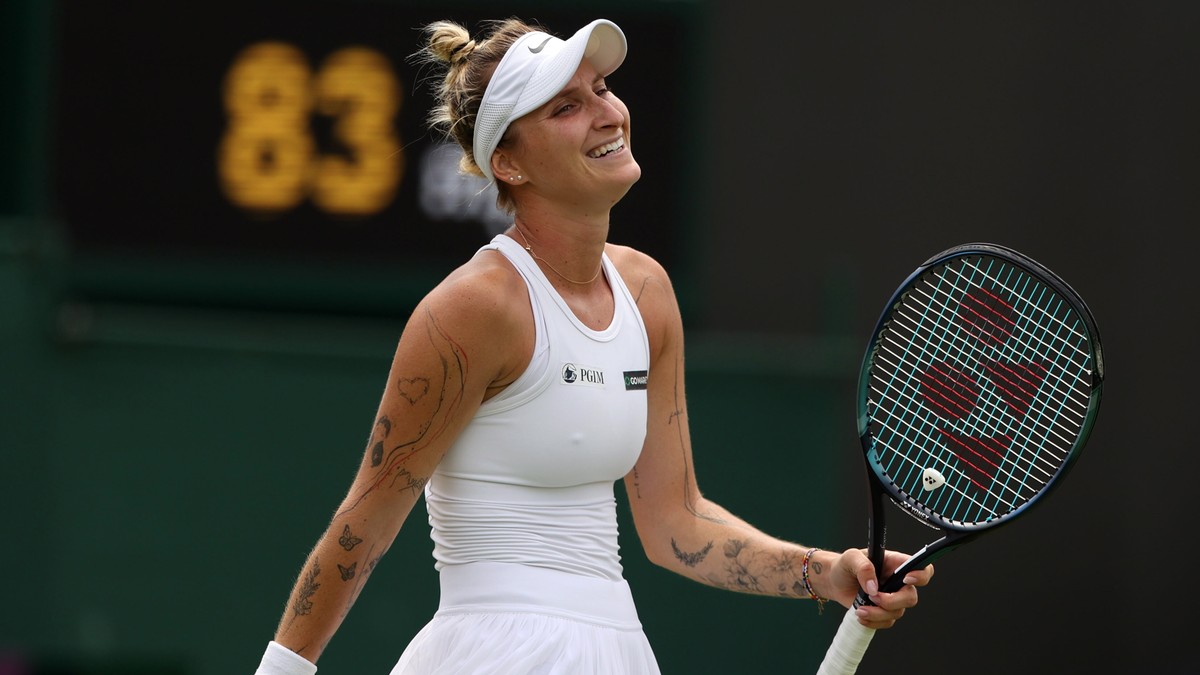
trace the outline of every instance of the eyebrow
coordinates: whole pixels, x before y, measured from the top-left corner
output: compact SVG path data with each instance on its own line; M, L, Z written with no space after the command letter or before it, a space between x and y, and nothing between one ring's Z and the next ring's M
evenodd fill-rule
M581 88L581 86L572 84L561 90L555 97L559 96L569 94ZM597 75L590 84L593 87L598 83L605 81L605 76Z
M567 87L561 90L554 96L545 102L541 108L551 112L555 108L563 97L569 97L575 95L576 91L584 87L578 85L570 84ZM598 74L590 84L593 88L598 83L605 81L606 77Z

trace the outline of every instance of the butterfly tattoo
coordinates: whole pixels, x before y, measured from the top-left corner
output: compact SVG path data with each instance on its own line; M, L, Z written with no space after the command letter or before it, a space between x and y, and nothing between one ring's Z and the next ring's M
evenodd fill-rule
M339 543L346 551L350 551L364 540L353 535L348 525L346 525L339 539Z

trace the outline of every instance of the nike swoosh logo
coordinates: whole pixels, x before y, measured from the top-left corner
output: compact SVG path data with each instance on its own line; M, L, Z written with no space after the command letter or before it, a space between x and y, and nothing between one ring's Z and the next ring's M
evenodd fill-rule
M531 45L527 46L530 52L536 54L540 53L552 37L548 36L542 42L542 43L535 48Z

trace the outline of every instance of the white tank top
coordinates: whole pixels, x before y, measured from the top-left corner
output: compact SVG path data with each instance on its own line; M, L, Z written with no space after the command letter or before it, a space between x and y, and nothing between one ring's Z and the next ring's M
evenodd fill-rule
M481 250L497 250L513 264L528 286L536 333L534 353L524 373L501 393L485 402L438 466L425 490L436 568L482 561L518 563L618 581L622 574L618 549L614 482L629 472L640 454L646 430L646 382L649 360L648 339L639 309L607 255L601 261L615 301L611 325L598 332L587 327L574 314L525 249L506 236L499 235Z

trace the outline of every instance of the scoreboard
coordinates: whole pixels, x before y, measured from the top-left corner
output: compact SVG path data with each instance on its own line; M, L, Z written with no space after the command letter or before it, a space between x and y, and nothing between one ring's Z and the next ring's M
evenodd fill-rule
M687 251L689 169L683 152L700 141L690 137L696 118L695 5L687 2L604 5L530 3L495 6L427 2L246 0L242 2L168 3L133 0L121 2L60 2L55 11L50 203L68 238L76 292L121 300L271 305L332 310L357 307L380 312L407 311L416 298L508 224L508 217L496 209L494 187L457 172L459 151L424 126L431 106L430 73L411 57L422 45L421 26L438 19L455 19L477 36L489 20L514 16L543 24L564 38L595 17L609 18L621 25L631 43L628 59L608 82L632 109L631 145L644 176L614 212L610 240L643 249L671 268Z

